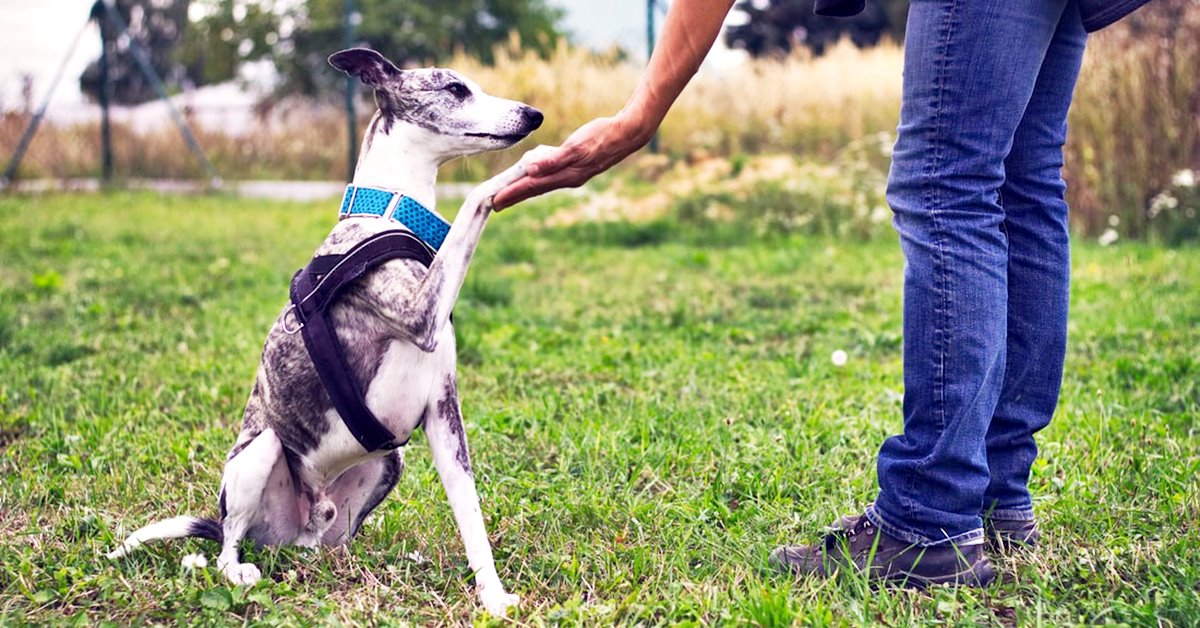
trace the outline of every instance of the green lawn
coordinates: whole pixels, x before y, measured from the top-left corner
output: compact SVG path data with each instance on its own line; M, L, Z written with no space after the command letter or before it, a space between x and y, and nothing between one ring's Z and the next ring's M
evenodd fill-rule
M795 582L766 570L766 555L776 543L816 539L823 525L864 505L873 495L875 450L901 423L900 254L892 238L866 242L790 237L761 240L729 229L718 237L679 223L541 228L546 203L514 209L492 219L456 311L462 399L485 514L503 582L523 598L514 619L521 624L1029 624L1108 623L1197 625L1200 614L1200 248L1167 250L1132 243L1076 245L1070 346L1062 401L1054 424L1043 433L1033 483L1046 544L1037 554L996 559L1004 581L986 590L874 591L859 578ZM0 198L0 624L54 622L461 623L479 619L458 534L422 438L413 439L405 477L348 550L253 549L249 553L266 577L251 590L229 589L213 568L216 544L196 540L163 542L116 563L101 558L117 537L153 519L184 513L213 516L222 460L235 435L266 331L285 301L288 282L332 224L337 202L305 204L115 194ZM210 558L208 570L185 572L179 559L194 551ZM829 358L837 348L851 356L840 369Z

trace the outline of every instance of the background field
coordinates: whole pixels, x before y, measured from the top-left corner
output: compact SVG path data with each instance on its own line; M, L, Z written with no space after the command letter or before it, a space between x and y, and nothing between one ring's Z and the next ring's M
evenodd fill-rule
M1132 18L1092 36L1071 113L1065 170L1075 229L1096 236L1111 228L1123 238L1200 239L1200 216L1155 200L1174 193L1171 182L1178 172L1200 170L1200 19L1197 0L1158 0ZM685 162L707 157L736 160L763 155L789 155L819 167L843 158L847 144L874 140L890 147L898 118L902 62L901 47L888 43L862 51L845 41L816 59L802 49L784 58L761 58L697 76L665 121L660 136L663 160ZM535 143L558 144L583 122L619 111L641 75L640 65L616 55L600 55L562 43L544 57L516 38L492 52L493 64L460 53L442 62L476 80L491 93L528 102L546 112L546 122L526 147L452 165L442 177L479 182ZM339 95L319 101L292 98L262 102L248 132L236 133L221 125L199 126L198 137L220 175L227 179L346 179L347 127ZM116 177L206 178L203 169L184 147L175 128L139 129L119 123L115 128ZM96 176L100 169L99 122L45 127L39 134L19 172L23 178ZM10 154L30 114L0 111L0 154ZM373 110L365 89L359 107L360 133Z
M714 228L684 206L642 223L548 220L557 205L577 202L560 197L500 214L489 226L456 312L462 398L484 508L502 579L524 599L515 621L532 625L872 623L1195 625L1200 617L1200 387L1200 250L1118 242L1108 248L1080 240L1074 251L1074 294L1063 398L1034 470L1033 487L1047 540L1040 553L998 560L1004 582L983 591L872 591L858 579L796 582L765 570L766 553L777 543L817 539L823 525L864 505L874 493L873 455L882 439L900 429L900 255L886 228L860 234ZM119 535L155 518L182 513L213 515L221 462L236 430L265 332L286 299L287 282L331 225L336 201L306 204L112 194L0 198L0 624L59 622L460 623L478 619L456 530L421 436L409 448L407 474L348 550L254 550L266 578L251 590L230 589L212 569L187 573L179 564L185 552L216 556L213 543L169 541L115 564L98 557ZM828 358L835 348L849 352L849 364L837 369Z

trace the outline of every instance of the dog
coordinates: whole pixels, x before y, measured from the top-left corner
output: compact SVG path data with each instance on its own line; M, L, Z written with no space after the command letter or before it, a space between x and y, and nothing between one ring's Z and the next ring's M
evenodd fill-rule
M223 544L215 567L234 585L252 585L262 577L256 565L241 562L238 545L245 537L264 545L339 545L347 543L398 481L403 469L403 447L368 451L340 415L299 333L294 303L281 313L268 334L240 433L225 462L219 497L219 520L182 516L154 523L137 530L108 557L119 558L149 539L203 537ZM467 197L429 267L410 259L393 259L375 267L350 284L328 311L353 378L360 382L366 407L399 442L422 426L460 532L481 605L497 616L518 603L518 596L507 593L497 574L477 495L457 392L455 338L450 314L491 209L494 194L524 173L524 164L545 148L539 148L505 171L475 188ZM378 108L365 132L352 186L396 191L427 208L433 208L437 168L455 158L513 146L542 124L542 113L527 105L485 94L479 86L449 69L402 70L376 51L356 47L333 54L328 63L372 88ZM397 225L375 217L353 214L341 219L317 250L317 256L339 254Z

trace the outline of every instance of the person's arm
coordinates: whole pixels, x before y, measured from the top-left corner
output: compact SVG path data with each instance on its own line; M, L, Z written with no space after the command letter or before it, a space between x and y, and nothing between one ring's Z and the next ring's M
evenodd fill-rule
M592 120L571 134L560 147L548 151L529 165L526 174L496 194L494 204L497 210L558 188L577 187L616 164L649 142L671 106L696 72L715 41L733 0L675 0L669 9L660 40L634 93L620 112L613 116Z

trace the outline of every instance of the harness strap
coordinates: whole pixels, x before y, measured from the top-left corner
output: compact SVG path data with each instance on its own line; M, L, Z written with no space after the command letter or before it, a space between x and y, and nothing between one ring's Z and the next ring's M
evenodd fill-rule
M299 322L304 342L317 374L347 428L368 452L405 446L407 440L398 443L393 435L368 408L365 401L365 393L350 367L344 348L337 336L329 311L342 290L370 270L391 259L413 259L428 267L433 263L434 255L428 245L408 231L389 230L375 235L361 242L344 254L317 256L294 276L290 290L292 307Z

